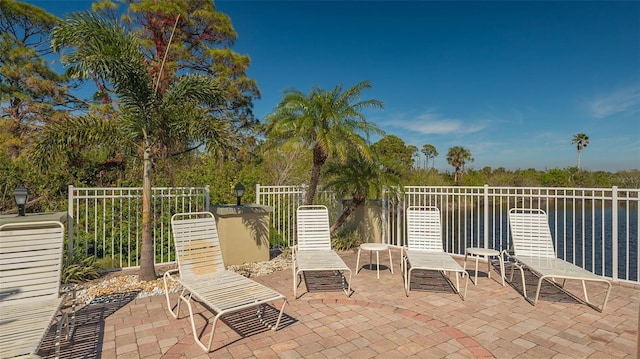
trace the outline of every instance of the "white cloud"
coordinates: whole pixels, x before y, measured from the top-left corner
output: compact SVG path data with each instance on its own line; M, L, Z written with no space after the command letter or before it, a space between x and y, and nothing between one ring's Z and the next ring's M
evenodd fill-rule
M600 96L590 101L588 105L589 110L592 115L597 118L604 118L619 113L628 114L632 114L640 112L640 84L635 84L635 85L619 89L608 94Z
M447 118L432 110L428 110L420 114L410 117L405 115L388 122L386 124L422 134L434 134L438 135L453 134L460 135L474 133L483 129L486 126L482 124L470 124L459 119Z

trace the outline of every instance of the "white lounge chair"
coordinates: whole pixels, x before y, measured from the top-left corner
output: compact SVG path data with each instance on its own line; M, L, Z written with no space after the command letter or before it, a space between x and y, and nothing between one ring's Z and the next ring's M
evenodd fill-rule
M337 253L332 249L331 244L328 210L325 206L317 205L304 205L297 208L297 245L293 247L292 257L293 263L293 284L294 296L297 300L297 290L299 277L306 271L332 271L340 274L342 281L342 286L344 291L347 296L351 296L351 278L352 272ZM349 271L349 278L345 289L345 271Z
M539 209L532 209L514 208L509 211L509 220L513 245L513 255L506 253L507 257L511 258L521 273L524 298L536 306L543 280L550 278L555 283L555 278L564 279L560 287L563 287L567 279L581 280L586 304L601 312L605 309L611 289L611 282L604 278L557 257L555 251L546 213ZM608 286L604 301L600 308L590 303L587 294L586 281L602 282ZM535 297L531 299L527 295L524 272L525 267L539 276ZM513 280L513 266L509 280Z
M406 209L407 231L407 248L402 250L405 293L408 297L411 286L411 274L413 270L427 270L440 272L458 294L464 301L468 284L468 276L465 270L448 254L443 249L440 213L438 207L428 206L411 206ZM462 277L466 277L464 292L460 293L460 283L458 273ZM455 286L447 275L447 273L455 273L456 279Z
M55 342L56 358L60 356L60 341L64 329L67 340L73 333L75 322L75 300L72 307L71 318L61 310L67 294L60 296L60 285L65 232L63 223L55 221L45 222L13 223L0 226L0 358L25 357L36 357L40 346L53 322L58 318Z
M166 272L163 277L168 308L174 318L178 318L181 302L186 303L189 311L189 316L194 338L198 345L207 352L211 351L216 325L221 316L259 306L256 317L265 325L275 331L280 322L287 301L285 296L265 286L246 277L226 269L223 259L214 216L209 212L195 212L193 213L181 213L173 215L171 221L176 253L177 269ZM215 314L209 339L206 345L198 337L194 317L192 297L216 313ZM263 315L266 303L283 301L279 315L275 323L270 324L265 321ZM173 281L180 285L181 289L175 312L172 308L169 293Z

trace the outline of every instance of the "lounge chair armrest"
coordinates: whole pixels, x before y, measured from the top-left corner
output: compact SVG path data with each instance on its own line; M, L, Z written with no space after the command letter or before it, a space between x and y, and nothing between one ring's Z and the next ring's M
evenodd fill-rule
M510 251L504 250L503 249L500 253L501 257L502 255L504 259L505 257L505 260L514 261L515 263L516 259L515 256L514 256L508 252Z
M163 276L164 278L171 279L173 282L175 278L171 277L175 274L179 274L179 269L170 269L165 272Z

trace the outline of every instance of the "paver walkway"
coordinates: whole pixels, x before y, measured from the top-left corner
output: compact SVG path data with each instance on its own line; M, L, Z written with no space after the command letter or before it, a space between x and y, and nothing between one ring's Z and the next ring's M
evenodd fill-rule
M290 298L280 328L275 332L265 329L250 312L231 316L218 326L214 340L214 350L207 355L194 343L187 316L174 320L168 313L164 296L135 299L133 295L123 295L119 302L91 305L79 312L79 327L73 345L63 344L62 351L65 357L78 358L409 358L634 358L637 352L640 287L615 282L605 313L600 313L552 285L545 285L538 306L531 306L521 295L521 284L514 278L514 284L501 287L496 270L490 279L481 271L478 286L469 283L466 300L461 300L439 274L426 272L413 279L414 289L405 297L400 266L399 251L394 251L394 273L382 270L378 281L374 268L361 270L352 280L353 295L348 299L339 288L331 288L332 284L339 285L339 281L322 273L308 275L307 282L312 291L308 293L304 281L299 289L300 299L293 300L291 269L253 278L278 290ZM355 270L356 251L340 253L347 264ZM200 330L213 315L199 305ZM581 296L582 290L579 284L567 283L567 289ZM271 307L266 316L275 317L277 310ZM596 285L595 302L603 296ZM52 349L45 346L41 354L46 357Z

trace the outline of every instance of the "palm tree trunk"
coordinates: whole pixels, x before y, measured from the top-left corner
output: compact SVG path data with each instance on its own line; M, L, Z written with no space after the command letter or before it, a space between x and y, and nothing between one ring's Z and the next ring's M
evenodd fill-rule
M150 146L146 146L143 159L143 197L142 220L142 226L143 230L142 235L142 244L140 260L140 268L139 279L142 281L156 280L156 275L154 263L154 248L152 235L151 206L152 197L151 195L152 173L152 169L151 150Z
M335 230L344 224L346 220L357 208L359 206L365 201L365 197L360 195L353 195L351 203L343 212L336 222L332 225L330 229L330 233L333 234Z
M310 181L309 186L306 193L305 200L305 205L312 205L314 201L315 196L319 182L322 165L314 163L312 168Z
M322 168L327 159L328 156L324 149L318 145L316 145L313 150L313 164L311 172L311 176L309 186L305 198L305 205L313 205L315 196L319 182Z
M581 152L582 151L578 150L577 166L577 169L580 170L580 158Z

